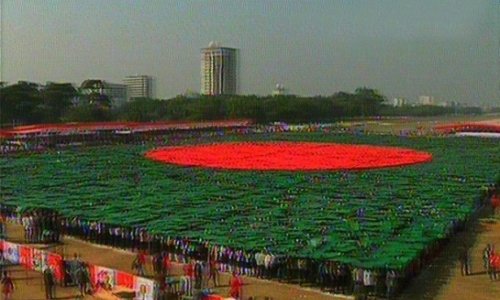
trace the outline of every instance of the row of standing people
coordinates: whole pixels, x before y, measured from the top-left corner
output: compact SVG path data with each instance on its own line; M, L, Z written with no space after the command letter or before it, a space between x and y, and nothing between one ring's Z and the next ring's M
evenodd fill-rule
M275 254L269 251L243 251L201 242L194 242L186 238L166 238L160 235L150 235L145 228L127 228L109 225L99 222L91 222L74 218L70 219L58 218L53 214L48 214L50 222L40 222L53 228L57 228L58 235L66 233L96 243L136 251L142 251L152 253L165 253L169 260L185 263L191 260L206 261L212 261L217 271L233 273L269 279L277 279L281 281L316 284L330 290L346 293L354 293L355 281L352 274L353 269L349 266L333 262L325 262L302 258L298 258ZM389 287L384 279L379 275L376 280L378 286L384 286ZM325 272L324 263L334 267L334 271ZM37 212L32 215L23 215L23 219L42 215ZM390 287L393 291L398 284L398 279ZM142 275L143 271L138 267L138 275ZM377 289L376 293L380 294L381 289Z
M186 238L171 238L160 235L149 234L145 228L130 228L110 225L100 222L91 222L75 218L59 218L60 234L68 234L96 243L134 251L141 250L152 254L166 252L170 260L185 263L191 259L202 261L214 261L218 271L227 272L235 272L239 274L296 283L310 283L318 285L324 285L325 289L349 293L354 292L355 282L353 278L353 267L332 261L327 263L336 266L334 271L324 272L321 265L328 262L324 261L294 257L273 253L269 251L244 251L198 241L193 241ZM408 272L403 271L397 277L389 286L383 275L376 276L375 285L386 289L397 290L408 277ZM382 288L374 289L374 293L381 294ZM376 270L386 275L388 270Z
M36 210L22 214L21 219L21 223L23 227L24 231L24 237L26 242L31 243L54 243L59 241L61 234L61 226L60 219L56 213L51 211L45 210Z

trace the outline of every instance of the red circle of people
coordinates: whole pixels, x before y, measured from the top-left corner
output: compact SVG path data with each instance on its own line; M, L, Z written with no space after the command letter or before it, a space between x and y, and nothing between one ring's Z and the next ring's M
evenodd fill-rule
M156 149L148 152L144 155L150 159L165 163L191 167L201 167L214 169L276 171L316 171L359 170L393 167L429 162L432 160L432 154L403 148L360 145L302 142L254 142L252 143L228 143L167 147Z

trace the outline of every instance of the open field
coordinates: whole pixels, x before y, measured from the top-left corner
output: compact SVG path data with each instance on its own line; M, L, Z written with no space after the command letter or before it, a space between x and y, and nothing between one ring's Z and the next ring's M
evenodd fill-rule
M365 129L370 132L385 133L398 134L402 131L414 131L418 129L425 131L429 130L436 126L441 125L455 123L469 123L476 122L482 124L493 124L500 125L500 114L484 114L486 115L456 116L423 117L403 117L385 118L379 121L368 121L346 122L343 124L348 125L355 125Z
M272 173L273 178L260 173L237 172L228 177L219 171L172 167L148 162L142 156L152 145L72 149L31 156L7 157L0 160L0 184L2 200L15 205L53 207L70 217L77 216L91 220L101 220L123 226L145 226L157 233L207 239L215 243L221 238L238 248L271 247L276 253L281 246L288 252L321 259L333 259L356 265L375 266L392 261L395 267L403 264L400 258L394 259L386 242L377 242L378 237L395 245L397 249L410 248L410 252L417 253L428 241L441 238L444 231L438 224L468 217L482 188L496 177L500 168L498 140L467 138L422 138L325 136L321 134L266 134L259 136L237 137L214 137L216 142L252 139L290 141L310 140L324 142L372 144L408 147L432 153L434 157L432 163L403 168L358 172L344 172L334 175L321 172ZM491 282L482 267L481 253L487 242L500 246L500 221L495 223L479 222L453 237L442 253L411 282L399 299L495 299L500 292L500 281ZM130 272L132 253L94 245L66 237L58 251L70 255L76 251L89 262ZM245 277L245 296L270 296L274 299L336 299L331 296L291 285ZM393 120L366 122L371 131L396 133L402 129L430 128L438 124L462 122L500 123L497 115L493 117L464 118ZM14 267L12 271L18 290L13 299L44 299L40 275ZM464 243L471 248L473 276L461 277L457 254ZM250 228L253 234L266 235L259 225L271 230L272 239L250 239L251 247L238 227ZM280 231L292 231L295 238L303 241L294 246L275 238ZM193 208L199 209L208 206L191 192L210 195L209 205L217 208L217 214L207 211L192 212ZM74 299L76 289L58 289L58 299ZM331 249L341 249L351 241L355 241L356 249L331 256ZM317 244L320 232L313 230L319 226L330 228L328 239ZM10 236L19 241L22 235L20 227L9 225ZM201 220L213 220L200 225L193 218L182 219L190 214ZM357 216L358 209L368 207L362 219ZM260 209L245 204L256 198ZM382 254L367 252L372 247L382 248ZM346 223L346 236L335 231ZM389 218L392 222L385 228L377 225ZM228 287L217 288L218 293L228 295ZM341 218L342 222L338 223L322 214ZM162 194L162 203L154 201L156 193ZM97 299L114 299L109 295L99 294ZM212 226L223 218L228 224ZM281 219L287 221L286 226L272 221ZM222 283L229 281L228 274L222 274ZM390 219L391 212L397 213L399 220ZM425 229L414 231L415 222ZM306 210L313 207L310 221ZM253 193L247 199L244 194L250 189ZM130 209L134 203L141 203L137 208ZM351 206L342 205L345 198ZM197 140L185 143L209 142ZM307 247L300 251L297 245ZM381 214L385 207L392 208ZM198 231L200 226L209 230ZM98 215L103 210L107 215ZM231 218L236 213L240 218Z
M488 276L483 267L482 252L488 243L494 244L498 250L500 244L500 212L496 214L496 221L495 223L480 221L476 222L465 231L460 233L451 240L439 257L418 276L412 281L408 287L398 299L419 300L435 299L438 300L466 300L470 299L487 300L492 300L497 299L500 294L500 280L495 281L491 281ZM470 249L471 257L471 276L461 276L460 264L458 259L461 247L465 244Z
M388 136L337 136L318 133L221 137L220 140L251 139L328 142L401 146L429 152L433 155L433 162L408 167L359 172L229 172L171 166L149 161L142 156L151 146L113 146L77 149L26 156L1 158L0 165L2 196L5 203L26 207L50 207L66 216L99 221L114 225L146 227L151 233L200 239L244 250L272 249L273 253L318 259L326 259L366 268L403 268L416 257L429 243L445 237L453 220L464 220L475 207L482 187L493 181L500 163L496 154L500 152L500 145L493 140L464 138L414 138L404 139Z

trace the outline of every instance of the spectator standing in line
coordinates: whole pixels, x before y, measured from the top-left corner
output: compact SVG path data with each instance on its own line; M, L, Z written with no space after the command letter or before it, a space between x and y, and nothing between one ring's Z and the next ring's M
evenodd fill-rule
M3 299L8 300L10 300L14 291L14 285L12 279L8 274L7 271L4 271L3 273L3 277L1 281L2 285L2 289Z
M255 255L256 262L257 268L257 273L256 277L259 278L263 278L264 276L264 262L265 254L264 254L261 252L257 252Z
M386 289L387 287L386 293L386 297L387 299L391 299L394 295L396 283L396 274L394 270L388 270L386 274Z
M163 259L162 254L158 252L153 257L153 268L156 276L157 275L163 273Z
M144 276L145 274L145 267L146 259L145 254L141 251L139 251L139 252L134 260L132 265L132 269L136 271L139 276Z
M169 276L170 275L171 263L169 256L169 255L166 251L165 253L164 251L162 260L163 268L163 274L167 276Z
M203 266L201 262L202 261L195 261L194 266L195 289L200 289L202 288L203 280Z
M219 286L218 285L218 278L219 276L217 267L217 263L215 259L216 258L214 258L209 261L209 274L208 281L213 278L214 286L215 287Z

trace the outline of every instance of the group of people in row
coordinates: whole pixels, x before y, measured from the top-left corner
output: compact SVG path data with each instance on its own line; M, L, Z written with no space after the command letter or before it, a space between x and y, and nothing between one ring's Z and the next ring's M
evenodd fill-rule
M21 223L24 229L24 237L26 242L31 243L54 243L59 242L61 234L61 220L57 214L57 213L49 210L41 209L34 209L34 210L27 212L21 214Z
M173 264L171 255L165 251L152 255L149 260L148 257L143 251L139 251L132 263L132 269L140 276L146 276L146 264L151 261L153 272L159 284L158 289L158 299L169 299L168 295L181 295L192 296L197 299L195 296L203 292L210 293L210 281L213 281L213 287L216 288L220 286L220 281L218 265L216 260L204 261L188 258L187 262L182 264L182 274L173 272L172 269ZM230 296L239 300L242 294L243 281L237 272L233 270L232 276L229 282L230 288Z

